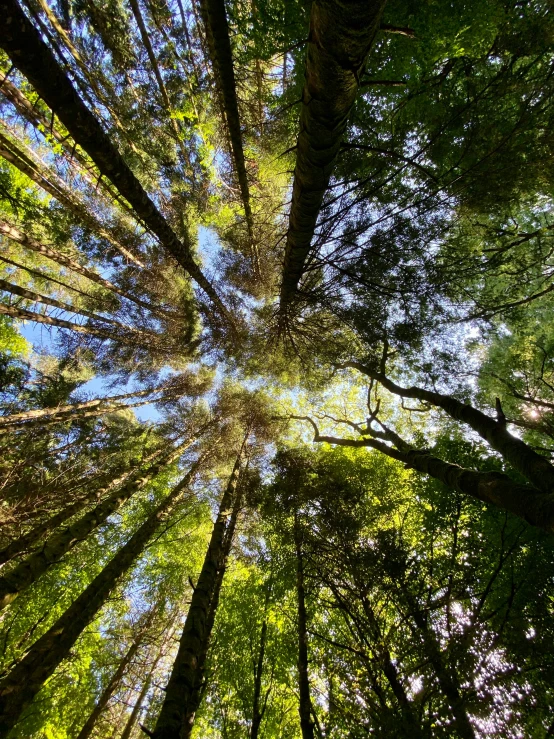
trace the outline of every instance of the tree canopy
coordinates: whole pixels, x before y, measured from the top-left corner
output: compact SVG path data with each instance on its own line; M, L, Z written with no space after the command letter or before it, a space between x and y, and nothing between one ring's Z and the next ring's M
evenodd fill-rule
M346 739L537 738L554 736L554 17L548 0L392 1L388 0L0 0L0 736L12 739Z

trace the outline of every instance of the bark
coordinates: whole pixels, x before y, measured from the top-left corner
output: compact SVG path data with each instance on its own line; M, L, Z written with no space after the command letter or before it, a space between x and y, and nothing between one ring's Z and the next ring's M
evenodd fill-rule
M154 615L154 610L152 609L145 623L134 638L127 651L120 662L117 669L109 681L99 698L91 713L77 737L77 739L88 739L93 732L97 721L107 705L111 697L120 684L127 668L134 658L146 635L148 627L151 625Z
M207 294L223 317L229 319L228 313L214 287L207 279L193 257L192 246L188 237L183 241L179 240L169 224L148 195L96 118L84 104L50 50L15 0L0 0L0 11L4 20L0 28L0 45L8 55L13 63L28 79L38 93L59 118L78 145L88 154L103 176L107 177L132 206L136 214L157 237L163 245Z
M0 133L0 155L67 208L80 221L89 229L104 239L127 259L143 269L145 264L135 255L130 252L119 242L118 238L100 223L74 192L69 191L65 183L51 170L33 160L22 151L15 142Z
M181 739L190 739L195 717L201 703L205 687L205 668L210 646L213 629L217 612L222 585L226 571L227 561L232 545L237 519L241 504L241 493L240 488L236 494L232 513L225 534L222 550L222 555L209 607L204 637L199 656L197 665L194 690L192 692L189 709L185 719Z
M149 398L145 400L129 403L124 403L117 405L96 407L91 410L81 410L73 414L69 414L35 419L19 425L16 424L5 427L0 427L0 435L11 434L23 431L28 428L40 427L71 422L76 423L86 418L91 418L139 407L151 404L153 399Z
M358 362L350 362L340 366L354 368L381 384L392 393L404 398L413 398L440 408L453 418L469 426L488 442L491 447L501 454L504 459L538 489L546 493L554 493L554 468L547 459L538 454L520 439L514 436L507 430L505 417L500 413L497 421L469 404L465 404L451 396L417 387L404 388L389 379L384 373L374 371Z
M12 224L0 218L0 233L12 240L35 252L40 254L82 276L125 299L153 313L161 312L166 317L171 317L171 313L158 306L154 306L130 294L108 280L103 278L94 271L84 267L74 260L51 247L39 242L29 235L22 232Z
M61 318L54 318L23 308L17 308L13 305L4 305L4 303L0 303L0 311L3 315L18 319L21 321L35 321L35 323L44 323L48 326L54 326L57 328L66 328L81 334L89 334L92 336L96 336L101 339L106 339L124 344L129 342L122 341L120 336L107 330L86 325L82 327L80 323L74 323ZM130 342L133 345L137 342Z
M133 477L75 522L49 537L38 551L30 555L0 579L0 610L14 601L19 595L68 552L87 537L93 530L102 524L134 494L146 486L161 469L175 461L197 438L193 438L185 442L156 462L140 478Z
M298 514L295 510L294 532L297 568L297 580L296 584L298 607L297 633L298 637L298 658L299 700L299 710L301 731L303 739L314 739L314 726L311 716L311 703L308 667L308 646L307 619L305 602L304 569L302 546L302 539L298 521Z
M44 135L50 135L62 146L70 163L78 162L81 168L81 172L91 185L100 186L108 196L117 201L122 208L129 210L128 206L108 182L102 179L98 182L98 173L94 171L89 160L79 150L75 149L73 142L60 132L34 104L14 85L10 82L4 74L0 71L0 91L12 104L20 115Z
M261 630L257 664L255 669L254 680L254 689L252 719L250 734L250 739L258 739L260 726L263 718L265 707L260 707L262 680L268 625L267 618L267 612L271 595L271 582L266 585L266 593L264 603L264 615Z
M314 441L344 446L373 448L403 463L408 467L430 476L454 490L465 495L469 495L481 501L501 508L550 533L554 533L554 495L545 493L534 487L517 483L503 473L475 471L442 460L427 451L414 449L404 442L401 449L396 449L377 439L346 439L319 434L316 424L309 417L297 417L310 422L315 432Z
M317 220L339 151L349 115L355 101L361 77L374 39L379 29L380 19L386 0L315 0L311 7L305 80L302 96L302 104L293 187L280 296L280 313L284 316L300 281L309 254Z
M165 690L165 699L155 728L151 736L155 739L182 739L190 735L199 686L201 682L200 670L204 653L209 639L210 611L224 559L226 533L228 529L227 522L236 498L242 460L248 435L244 439L236 459L233 470L222 498L199 579L194 592L170 678Z
M105 412L108 412L114 408L120 408L120 405L113 406L115 402L132 398L143 397L155 394L164 390L167 386L164 384L154 388L101 398L96 398L91 400L54 407L32 410L27 411L10 415L0 416L0 434L2 427L25 425L32 421L62 416L74 417L80 410L100 407L105 408Z
M193 479L200 463L198 461L172 491L148 517L136 532L74 602L43 636L31 647L23 658L0 683L0 734L5 735L14 727L24 709L30 704L45 682L68 655L82 632L91 622L123 576L142 552L148 541Z
M74 501L46 520L38 524L25 534L22 535L0 551L0 564L4 564L23 552L29 549L47 535L51 533L63 523L82 511L86 506L94 500L101 500L112 491L130 479L135 477L141 472L133 469L128 471L111 481L109 485L88 493ZM141 462L142 465L151 463L162 453L158 450Z
M106 318L101 315L47 296L44 296L28 289L14 284L0 278L0 289L31 301L57 308L69 313L74 313L114 328L137 336L137 340L157 340L161 337L154 333L139 330L110 318Z
M137 722L138 716L151 685L153 676L159 662L163 655L164 647L162 646L151 667L137 699L134 705L128 720L126 723L122 733L120 739L129 739L132 731Z
M241 126L236 91L236 86L231 46L229 35L229 29L224 0L200 0L199 6L205 30L208 49L216 79L216 83L220 89L224 110L224 114L230 139L234 163L243 203L250 242L254 246L253 223L248 180L245 163Z

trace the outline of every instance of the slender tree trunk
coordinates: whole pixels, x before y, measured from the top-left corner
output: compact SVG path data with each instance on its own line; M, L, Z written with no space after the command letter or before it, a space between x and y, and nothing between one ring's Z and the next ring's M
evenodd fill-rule
M166 383L157 387L103 398L97 398L87 401L72 403L66 405L26 411L10 415L0 416L0 428L4 427L21 425L31 421L60 416L71 416L78 415L79 410L90 409L106 406L107 413L118 401L152 395L162 391L166 388ZM119 404L114 407L121 407Z
M28 289L14 284L0 278L0 289L28 300L64 310L66 312L84 316L114 329L131 334L144 341L158 341L160 337L154 333L139 330L115 320L87 310L83 308L62 302L56 299L36 293Z
M18 147L16 143L0 133L0 155L52 196L68 209L77 219L105 240L127 259L143 269L146 265L135 255L125 248L109 229L103 226L80 199L68 189L65 183L52 171L32 160Z
M195 717L205 691L205 668L218 607L221 590L226 570L227 561L232 545L237 519L241 504L241 493L240 488L236 494L232 513L228 523L222 548L222 559L218 570L213 592L210 602L204 637L197 664L195 686L191 696L190 707L184 721L184 727L181 739L189 739L194 723Z
M13 63L29 80L39 94L57 115L74 139L92 159L102 175L107 177L128 201L137 215L158 238L162 244L206 293L210 298L222 316L232 322L216 290L207 279L194 259L190 240L180 241L167 221L143 188L97 120L78 96L70 81L37 31L15 0L0 0L0 10L2 17L10 20L0 25L0 45L8 55Z
M264 661L268 626L267 615L271 594L271 581L266 584L266 592L264 602L264 607L263 620L261 630L257 664L255 668L254 681L254 689L252 719L250 734L250 739L258 739L260 726L264 715L264 709L260 705Z
M250 200L249 186L245 163L241 126L238 106L232 53L229 35L229 29L224 0L200 0L199 6L206 32L206 38L210 57L215 74L216 83L220 88L224 106L224 114L229 134L234 162L244 208L249 238L252 246L254 242L253 231L253 221Z
M45 521L38 524L25 534L22 535L0 551L0 564L4 564L36 544L48 534L52 533L57 527L81 511L94 500L101 500L112 491L124 483L140 474L140 470L132 469L111 481L109 485L97 490L90 492L75 500ZM162 454L159 450L140 462L141 465L150 464Z
M151 685L153 676L159 662L163 656L164 646L161 647L148 673L138 697L134 705L128 720L126 723L122 733L120 739L129 739L132 731L135 726L141 709Z
M151 404L154 401L150 398L146 400L138 400L132 403L125 403L108 406L99 407L88 410L82 409L73 414L62 414L58 416L54 415L51 417L32 419L25 423L17 424L13 424L6 427L0 426L0 436L5 434L14 433L30 428L81 421L86 418L91 418L101 416L107 414Z
M131 212L119 194L106 180L102 179L98 182L98 174L91 163L80 151L75 149L72 141L62 134L28 98L0 72L0 90L23 118L34 126L36 130L42 133L47 131L63 148L70 163L78 162L81 174L85 177L91 186L100 186L110 198L117 201L119 206Z
M302 536L299 524L297 511L295 511L294 534L296 553L297 573L296 588L297 592L298 612L297 630L298 640L298 654L299 710L302 739L314 739L314 724L311 718L311 703L308 667L308 647L307 618L305 600L304 573L304 565L302 547Z
M179 458L186 449L193 444L197 437L193 437L177 447L171 453L155 463L138 479L134 476L127 482L79 519L59 532L52 534L38 551L30 555L0 579L0 610L11 603L46 571L92 532L96 528L102 524L134 494L146 486L159 471Z
M475 733L471 724L460 692L459 681L455 671L445 665L441 649L434 634L426 621L416 602L404 592L404 596L409 603L411 614L423 643L426 655L434 669L441 691L447 700L450 706L456 730L459 736L465 739L475 739Z
M514 436L507 430L506 420L500 412L498 420L494 419L470 405L462 403L454 397L416 387L403 388L392 381L382 373L376 372L358 362L350 362L343 366L353 367L381 384L392 393L400 397L416 399L442 409L452 418L469 426L476 432L515 469L525 477L538 489L546 493L554 493L554 466L544 457L538 454L520 439Z
M349 116L357 95L360 78L365 68L369 53L380 24L380 19L386 0L353 0L346 5L338 0L314 0L311 9L305 80L300 117L300 129L296 150L296 162L280 296L280 313L284 317L302 276L324 196L329 184Z
M44 256L60 265L64 266L123 298L155 314L159 312L166 318L173 318L171 311L165 310L159 306L154 306L123 290L113 283L98 274L92 270L82 266L76 261L49 246L42 244L27 234L22 232L15 226L4 219L0 219L0 233L29 249Z
M222 498L199 579L194 592L170 678L165 690L165 699L155 728L152 735L155 739L184 739L190 735L199 688L202 676L200 672L205 658L206 646L209 642L210 608L213 604L225 556L226 533L229 529L227 523L236 501L241 465L249 433L246 434L236 459L233 470ZM230 537L227 540L230 547Z
M127 668L134 658L144 639L148 629L152 622L154 615L154 609L152 609L147 619L130 645L127 651L121 660L116 671L111 678L103 691L91 713L77 737L77 739L88 739L93 732L98 719L106 707L113 694L120 684Z
M182 494L189 486L201 462L196 462L182 480L148 517L136 532L84 591L43 636L31 647L23 658L16 666L0 683L0 733L6 736L16 723L24 709L30 704L45 682L68 655L83 630L89 625L118 583L141 553L148 541Z

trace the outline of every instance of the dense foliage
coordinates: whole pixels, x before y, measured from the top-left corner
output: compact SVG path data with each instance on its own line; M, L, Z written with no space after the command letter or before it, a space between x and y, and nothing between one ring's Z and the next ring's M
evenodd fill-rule
M0 0L0 616L0 736L13 739L202 738L330 739L537 738L554 736L554 168L554 16L548 0L403 1L391 0Z

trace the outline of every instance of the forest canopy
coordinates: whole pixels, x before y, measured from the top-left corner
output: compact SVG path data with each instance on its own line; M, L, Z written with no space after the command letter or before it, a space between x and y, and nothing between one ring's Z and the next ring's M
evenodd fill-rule
M7 0L0 2L0 736L12 739L443 739L545 739L554 735L554 17L549 0Z

